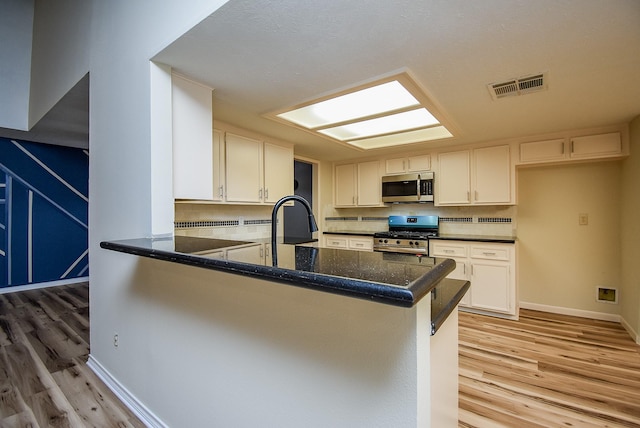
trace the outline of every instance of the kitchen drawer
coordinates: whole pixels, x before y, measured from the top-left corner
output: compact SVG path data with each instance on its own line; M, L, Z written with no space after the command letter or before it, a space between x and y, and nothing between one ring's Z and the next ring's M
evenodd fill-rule
M467 257L467 246L465 245L450 244L435 242L432 247L432 252L431 256L452 257Z
M348 238L344 237L326 237L325 243L326 247L335 248L342 248L346 249L349 248L348 242Z
M372 251L373 249L373 239L369 238L370 239L362 238L350 238L348 244L350 249L359 250L363 250Z
M510 260L510 249L503 246L499 247L487 246L472 246L470 249L470 256L477 259L500 260L506 261Z

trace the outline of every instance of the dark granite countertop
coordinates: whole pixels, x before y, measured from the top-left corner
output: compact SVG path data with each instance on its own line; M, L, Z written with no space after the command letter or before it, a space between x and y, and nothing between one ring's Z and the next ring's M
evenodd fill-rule
M515 243L517 239L516 237L501 236L485 235L468 235L446 234L441 234L438 236L428 238L431 240L448 240L471 241L482 242L505 243Z
M484 242L507 243L515 243L516 239L515 237L508 236L486 235L441 234L438 236L428 238L434 240L452 240L469 241ZM363 236L368 236L372 237L377 232L357 231L350 231L345 230L341 231L324 231L323 234L338 235Z
M455 262L449 259L390 253L358 251L300 246L292 247L283 243L278 245L278 256L279 266L261 265L235 260L207 257L207 253L257 243L246 241L235 241L177 236L173 238L147 238L101 242L100 246L105 249L208 269L223 271L265 280L402 307L412 307L431 291L432 335L457 305L469 287L469 282L444 278L455 268Z
M373 237L374 233L376 233L377 232L359 231L324 231L323 234L339 235L360 236L364 236Z

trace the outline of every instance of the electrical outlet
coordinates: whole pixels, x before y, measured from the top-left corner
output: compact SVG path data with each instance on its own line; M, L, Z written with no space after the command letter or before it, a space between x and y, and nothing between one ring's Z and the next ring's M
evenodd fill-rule
M588 214L586 213L580 213L579 216L579 225L588 225Z
M116 348L118 348L119 344L119 338L118 334L114 334L113 339L113 346Z

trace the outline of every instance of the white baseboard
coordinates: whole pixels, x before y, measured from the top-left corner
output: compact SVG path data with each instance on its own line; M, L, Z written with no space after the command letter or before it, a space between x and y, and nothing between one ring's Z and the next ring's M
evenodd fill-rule
M536 310L540 311L560 314L587 318L608 321L617 322L621 324L637 344L640 344L640 336L624 318L619 315L613 314L608 314L599 312L574 309L526 302L520 302L520 307L526 309Z
M621 318L621 323L622 325L627 331L635 342L640 345L640 334L634 330L630 324L623 318Z
M143 404L111 375L96 359L89 355L87 365L110 389L147 427L152 428L170 428Z
M89 276L84 276L86 277L81 277L62 280L51 281L15 286L0 287L0 294L10 293L24 291L38 289L52 287L80 283L89 281Z
M559 314L574 316L593 319L616 322L621 322L621 316L614 314L610 314L593 311L589 311L555 306L524 302L520 302L520 308L540 311Z

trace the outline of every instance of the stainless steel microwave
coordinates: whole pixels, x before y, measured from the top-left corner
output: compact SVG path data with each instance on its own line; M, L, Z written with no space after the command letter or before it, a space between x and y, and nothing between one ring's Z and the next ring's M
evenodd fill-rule
M434 172L422 172L417 173L398 175L382 176L382 201L389 203L411 203L430 202L434 201Z

